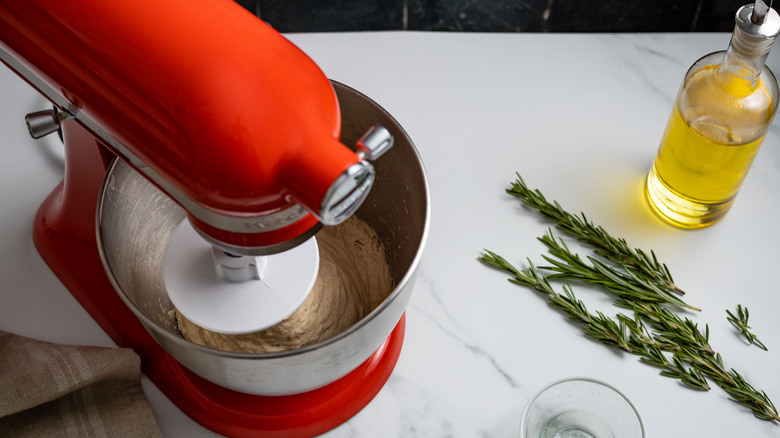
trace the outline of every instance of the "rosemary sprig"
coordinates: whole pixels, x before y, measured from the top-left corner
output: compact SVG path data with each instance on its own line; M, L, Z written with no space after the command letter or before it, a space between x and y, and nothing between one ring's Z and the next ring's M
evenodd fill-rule
M657 282L659 286L671 292L681 295L685 293L676 286L666 265L658 261L654 252L647 253L639 249L632 249L623 238L614 238L601 227L589 222L583 212L578 216L573 215L562 208L557 201L549 202L538 189L530 190L518 172L516 180L506 192L520 199L524 204L537 210L545 217L552 220L556 223L556 227L585 244L593 248L595 253L629 270L637 270Z
M738 329L751 345L754 344L766 351L768 351L767 347L750 331L750 327L748 324L749 313L748 309L738 305L737 308L737 317L728 310L726 310L728 315L727 319Z
M619 296L629 299L635 299L647 302L666 303L683 308L695 310L699 309L686 303L676 295L669 292L668 288L660 287L655 280L641 272L630 269L617 270L593 257L588 257L589 264L585 262L576 254L571 251L562 239L556 239L548 229L548 233L538 239L547 246L548 250L552 257L543 256L552 266L543 268L557 273L549 277L584 281L593 284L600 285Z

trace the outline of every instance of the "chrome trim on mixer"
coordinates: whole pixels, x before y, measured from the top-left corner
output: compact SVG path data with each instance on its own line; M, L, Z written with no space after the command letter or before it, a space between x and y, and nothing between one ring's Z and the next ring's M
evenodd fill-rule
M74 117L78 110L57 90L44 81L26 65L17 59L17 57L0 41L0 61L2 61L56 105Z
M204 233L196 227L192 227L202 238L216 248L232 254L247 256L262 256L274 254L291 249L303 243L317 233L324 226L318 222L308 230L294 238L274 245L261 247L245 247L229 244L215 239Z
M331 186L323 199L319 215L324 225L338 225L351 216L360 206L367 196L375 178L375 171L372 165L364 160L350 166L345 172L341 174Z

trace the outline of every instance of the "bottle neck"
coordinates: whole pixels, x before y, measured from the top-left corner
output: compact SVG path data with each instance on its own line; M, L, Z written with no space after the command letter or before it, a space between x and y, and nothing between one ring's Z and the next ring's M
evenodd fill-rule
M756 9L756 4L748 4L738 10L735 17L735 26L730 43L718 72L718 77L729 81L740 80L747 84L752 88L756 87L770 50L780 31L780 17L777 12L762 3L757 3L760 9Z
M746 52L740 49L739 42L735 46L736 33L732 36L732 40L725 54L723 61L719 67L717 73L718 76L732 80L741 80L748 84L753 88L757 86L760 75L765 65L766 60L768 56L768 52L758 55L754 52Z

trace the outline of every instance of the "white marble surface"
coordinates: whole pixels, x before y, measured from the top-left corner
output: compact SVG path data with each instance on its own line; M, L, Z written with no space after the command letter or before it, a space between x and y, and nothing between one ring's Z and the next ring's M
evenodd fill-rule
M691 318L710 327L712 345L723 354L724 360L780 405L780 291L777 280L780 204L780 124L776 120L730 215L712 228L693 232L677 230L655 219L642 197L642 182L654 155L680 81L690 64L701 55L727 47L729 34L576 35L417 33L392 32L344 34L293 34L288 37L317 61L328 76L368 94L396 117L416 143L428 171L432 198L432 218L430 236L407 314L406 338L400 360L387 385L361 413L326 435L330 437L516 437L521 413L530 395L550 381L577 375L605 380L625 392L641 411L650 437L714 436L719 437L780 437L780 425L756 419L716 388L706 394L689 390L633 357L620 354L588 339L535 292L508 283L504 275L476 262L482 248L493 249L519 265L528 257L539 263L542 245L534 240L549 226L503 192L516 173L573 212L585 211L589 218L639 248L654 249L688 293L687 300L705 310ZM58 147L54 139L35 142L27 136L22 116L47 104L6 68L0 68L0 241L0 329L54 342L111 346L111 342L46 268L34 249L31 238L32 219L37 206L62 176ZM208 437L215 436L188 419L146 379L143 386L166 437ZM749 307L753 329L769 348L768 352L744 344L727 321L725 311L739 304ZM581 287L579 295L595 309L612 312L609 301ZM768 65L780 73L780 49L775 48Z

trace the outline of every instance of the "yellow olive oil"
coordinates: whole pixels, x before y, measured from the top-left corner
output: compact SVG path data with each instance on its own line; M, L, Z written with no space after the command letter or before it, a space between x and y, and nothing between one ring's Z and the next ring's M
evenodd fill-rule
M652 207L666 221L684 228L700 228L714 223L727 212L751 166L772 121L776 102L761 80L751 81L722 69L717 65L705 65L689 72L679 93L647 181L646 193Z

